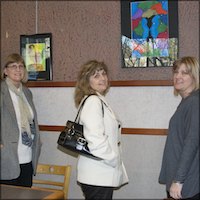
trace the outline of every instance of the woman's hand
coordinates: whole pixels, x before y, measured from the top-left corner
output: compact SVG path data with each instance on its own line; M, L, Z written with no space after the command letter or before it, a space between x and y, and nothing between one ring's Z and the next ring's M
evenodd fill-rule
M171 188L170 186L170 191L169 192L171 197L175 199L181 199L182 198L181 193L183 184L179 183L175 182L177 183L172 183Z

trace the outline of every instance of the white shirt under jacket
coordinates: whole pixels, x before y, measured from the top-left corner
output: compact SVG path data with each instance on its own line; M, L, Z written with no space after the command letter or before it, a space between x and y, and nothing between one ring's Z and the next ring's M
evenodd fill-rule
M118 120L117 120L115 115L103 96L102 97L99 93L98 96L92 95L86 100L80 115L80 124L84 124L84 136L88 142L88 146L92 154L98 157L102 158L102 160L97 160L87 157L80 155L78 159L77 172L77 178L78 182L91 185L102 186L118 187L128 182L128 178L126 172L121 156L121 146L120 142L121 138L121 128ZM102 102L103 104L103 111L102 111Z

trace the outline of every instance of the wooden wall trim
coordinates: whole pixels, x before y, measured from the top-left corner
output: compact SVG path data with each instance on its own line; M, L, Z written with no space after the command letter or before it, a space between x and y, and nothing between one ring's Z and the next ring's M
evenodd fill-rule
M126 86L124 87L131 86L172 86L172 81L170 80L131 80L127 81L110 81L111 87L119 87ZM29 87L75 87L76 83L77 82L63 82L45 81L30 81L25 84Z
M126 86L172 86L172 80L130 80L128 81L111 81L111 86L113 87L124 86L128 87Z
M142 128L122 128L122 134L128 134L145 135L167 135L167 129L158 129ZM64 130L64 126L59 126L43 125L39 125L40 131L46 131L55 132L59 132L63 130Z
M153 128L155 129L145 128L122 128L122 134L130 134L145 135L167 135L167 129L157 129Z
M45 81L29 81L25 84L29 87L74 87L76 83L74 82L61 82Z

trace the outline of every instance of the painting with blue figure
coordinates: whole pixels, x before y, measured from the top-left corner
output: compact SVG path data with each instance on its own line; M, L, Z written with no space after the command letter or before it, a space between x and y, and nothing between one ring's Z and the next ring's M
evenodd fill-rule
M143 18L142 17L141 23L143 31L143 33L142 38L147 39L149 36L149 30L148 23L147 19ZM134 39L136 39L135 35L133 38Z
M166 0L138 1L129 0L127 1L121 1L122 17L122 26L122 38L126 36L122 43L122 50L124 58L124 65L127 67L145 67L172 66L174 60L177 59L178 53L178 31L176 30L177 26L178 18L178 3Z
M157 15L153 17L152 20L152 26L150 27L150 31L152 38L157 38L158 34L158 28L160 21L159 23L160 17L161 16Z
M163 38L167 39L169 38L168 29L168 2L164 1L149 1L147 2L131 2L131 39L146 39L148 43L149 41L151 39ZM157 49L160 47L156 47L154 50L155 45L152 44L154 43L149 43L150 44L146 45L146 50L141 52L132 52L132 56L136 57L149 56L153 57L156 56L166 56L170 54L166 52L169 50L166 47L163 51L163 49Z

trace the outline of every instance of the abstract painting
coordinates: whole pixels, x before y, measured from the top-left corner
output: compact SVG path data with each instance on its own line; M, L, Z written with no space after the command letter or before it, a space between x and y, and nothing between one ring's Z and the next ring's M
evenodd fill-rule
M178 12L177 2L166 1L121 1L121 27L122 35L121 37L122 47L123 67L159 67L172 66L173 62L177 59L178 53L178 17L177 10Z

